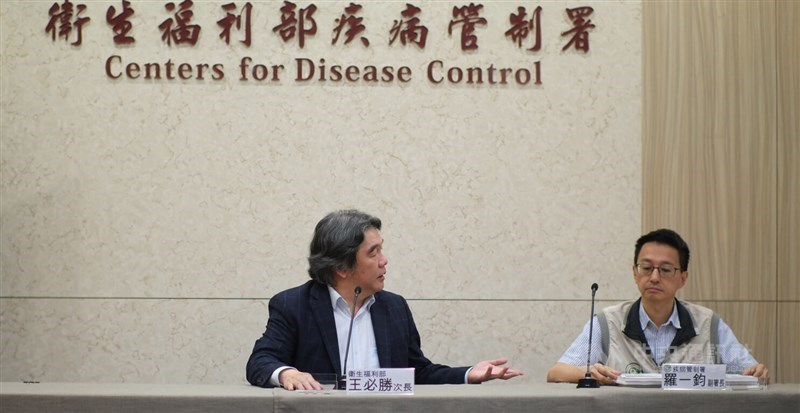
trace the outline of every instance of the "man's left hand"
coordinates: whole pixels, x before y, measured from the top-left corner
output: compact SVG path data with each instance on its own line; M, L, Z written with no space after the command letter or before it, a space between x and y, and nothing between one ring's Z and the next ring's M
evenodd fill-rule
M507 380L524 374L521 371L515 370L503 365L507 363L507 359L497 359L495 360L483 361L474 365L468 374L468 383L475 384L497 379Z
M752 376L757 377L762 384L769 384L770 377L769 376L769 372L767 368L762 364L756 364L758 365L751 366L745 369L742 374L746 376Z

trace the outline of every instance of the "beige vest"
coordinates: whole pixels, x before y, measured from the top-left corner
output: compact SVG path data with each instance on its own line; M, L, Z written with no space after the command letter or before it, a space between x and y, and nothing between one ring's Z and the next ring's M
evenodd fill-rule
M641 328L638 311L641 304L639 300L629 301L606 308L597 315L601 331L603 353L608 355L606 365L624 373L659 373L661 368L653 359ZM699 363L708 364L721 363L717 350L719 316L709 309L698 305L676 300L681 327L678 331L662 363Z

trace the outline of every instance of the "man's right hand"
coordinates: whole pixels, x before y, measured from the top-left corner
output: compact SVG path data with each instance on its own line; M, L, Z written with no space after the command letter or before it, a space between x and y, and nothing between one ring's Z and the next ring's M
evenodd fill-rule
M280 372L278 378L281 385L284 388L291 391L296 390L323 390L322 385L314 379L312 375L308 373L301 372L295 369L291 368Z
M597 380L600 384L605 385L615 385L617 379L621 373L605 365L600 363L596 363L591 367L590 371L591 377Z

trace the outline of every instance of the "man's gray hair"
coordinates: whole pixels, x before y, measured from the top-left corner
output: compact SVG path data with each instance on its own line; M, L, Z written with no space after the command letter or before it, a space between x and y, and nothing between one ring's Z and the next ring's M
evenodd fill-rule
M310 251L308 259L309 265L308 273L311 279L323 284L332 285L332 281L336 272L352 269L355 265L358 248L364 239L364 233L370 228L381 229L381 219L357 210L341 210L330 213L317 223L310 246Z

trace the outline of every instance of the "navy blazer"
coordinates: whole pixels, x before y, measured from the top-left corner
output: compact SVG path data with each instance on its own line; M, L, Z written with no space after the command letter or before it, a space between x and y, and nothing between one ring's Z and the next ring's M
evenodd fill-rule
M275 369L284 366L291 366L303 372L316 373L340 374L341 370L337 336L331 300L327 286L310 280L305 284L279 293L269 300L269 319L263 336L256 341L246 367L247 380L255 386L270 387L269 380ZM415 368L415 384L464 384L467 367L454 368L433 363L425 357L420 347L420 338L409 307L403 297L386 291L375 293L375 301L370 310L380 366L384 368Z

